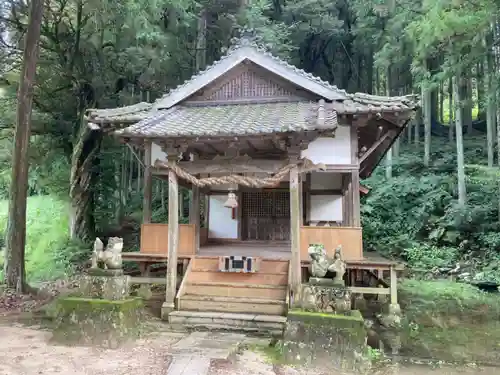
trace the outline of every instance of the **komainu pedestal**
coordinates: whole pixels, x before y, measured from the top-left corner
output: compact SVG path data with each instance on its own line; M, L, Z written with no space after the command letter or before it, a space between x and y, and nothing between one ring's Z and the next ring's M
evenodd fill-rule
M293 310L288 313L288 319L282 343L282 352L287 363L295 363L307 367L314 367L319 369L321 373L336 374L341 369L348 371L353 371L358 374L364 374L370 365L365 359L366 345L366 331L363 319L359 311L352 310L345 314L329 314L313 312L306 312L302 310Z
M304 311L317 312L330 312L338 314L342 314L351 310L351 293L346 287L343 279L346 269L345 263L342 259L340 245L335 251L334 257L330 259L322 245L310 245L308 252L311 259L310 272L312 276L307 284L303 284L302 287L300 306ZM334 278L328 278L329 273Z
M121 251L123 244L122 239L110 239L107 250L103 250L102 242L96 238L92 260L93 266L86 275L82 276L79 290L70 297L60 298L57 302L57 312L53 334L54 341L62 343L99 346L111 348L115 348L128 339L136 336L139 332L140 322L142 314L142 303L141 299L130 297L130 276L124 275L121 265ZM104 268L99 268L99 264L104 264Z

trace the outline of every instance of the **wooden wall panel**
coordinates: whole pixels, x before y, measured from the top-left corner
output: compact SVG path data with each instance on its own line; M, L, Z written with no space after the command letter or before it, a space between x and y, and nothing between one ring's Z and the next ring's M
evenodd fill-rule
M168 224L149 223L151 224L142 224L141 231L140 252L148 254L168 254ZM196 254L195 237L195 224L179 224L179 241L178 256L192 256Z
M300 237L301 245L300 249L301 253L301 261L309 261L308 248L310 244L323 244L328 254L333 256L335 249L338 245L342 245L342 255L344 260L363 260L362 237L362 228L346 227L314 227L302 226Z
M200 246L203 246L207 244L208 242L208 228L200 228Z

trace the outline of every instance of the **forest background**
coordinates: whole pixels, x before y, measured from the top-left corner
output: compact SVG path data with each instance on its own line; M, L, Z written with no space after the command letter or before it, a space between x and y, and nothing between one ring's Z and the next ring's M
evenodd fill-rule
M126 230L126 247L137 248L142 202L142 170L130 151L110 137L89 131L82 120L85 109L113 107L154 100L219 58L243 28L252 28L261 40L275 54L347 91L386 95L420 94L423 107L371 178L362 182L371 189L361 204L365 248L407 261L413 269L427 272L463 261L473 268L477 279L500 281L500 187L498 175L500 134L500 51L499 2L491 0L205 0L123 0L46 0L41 28L40 52L37 69L29 160L29 187L26 259L27 276L30 281L48 280L71 274L89 255L94 236ZM11 182L12 149L23 42L28 23L29 3L18 0L0 3L0 200L0 231L7 227L9 187ZM154 180L153 221L167 221L166 182Z

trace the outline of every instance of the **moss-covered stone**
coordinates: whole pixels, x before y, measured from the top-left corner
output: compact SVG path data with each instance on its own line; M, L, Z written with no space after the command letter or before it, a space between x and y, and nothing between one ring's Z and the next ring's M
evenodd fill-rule
M58 299L56 306L56 317L53 332L53 340L63 343L70 344L93 345L115 348L130 338L136 337L139 333L142 310L142 303L140 299L134 298L116 301L110 300L72 297Z
M110 300L123 300L129 297L130 293L130 276L125 275L117 276L107 276L85 275L80 278L80 289L74 293L80 297L95 298Z
M282 351L287 363L298 363L302 365L311 365L330 368L347 367L359 371L366 363L363 355L366 350L366 331L363 318L360 312L355 310L345 315L312 312L297 310L291 310L288 315L288 321L282 344Z

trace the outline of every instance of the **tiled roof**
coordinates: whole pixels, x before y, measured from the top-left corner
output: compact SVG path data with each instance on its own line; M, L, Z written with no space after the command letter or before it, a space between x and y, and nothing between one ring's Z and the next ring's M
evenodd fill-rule
M180 137L184 136L243 135L306 131L318 129L318 103L304 102L290 102L286 103L243 104L210 106L183 106L179 105L167 110L159 110L148 118L126 128L115 132L120 135L137 135L146 137L165 136ZM333 129L337 126L336 111L325 109L325 121L322 128Z
M340 114L360 114L398 112L408 112L416 109L419 105L417 97L413 95L389 97L385 96L379 96L361 93L357 93L353 94L349 94L347 100L341 101L334 101L329 105Z
M249 60L261 66L265 69L306 89L328 100L340 100L348 98L346 92L314 75L296 67L273 55L261 46L247 39L243 38L240 42L231 48L221 59L194 75L188 80L171 90L156 101L153 107L159 109L166 109L170 108L196 92L245 60Z
M90 109L86 111L86 120L91 123L98 124L130 123L139 121L146 118L151 115L152 104L144 102L141 102L133 105L107 109Z

